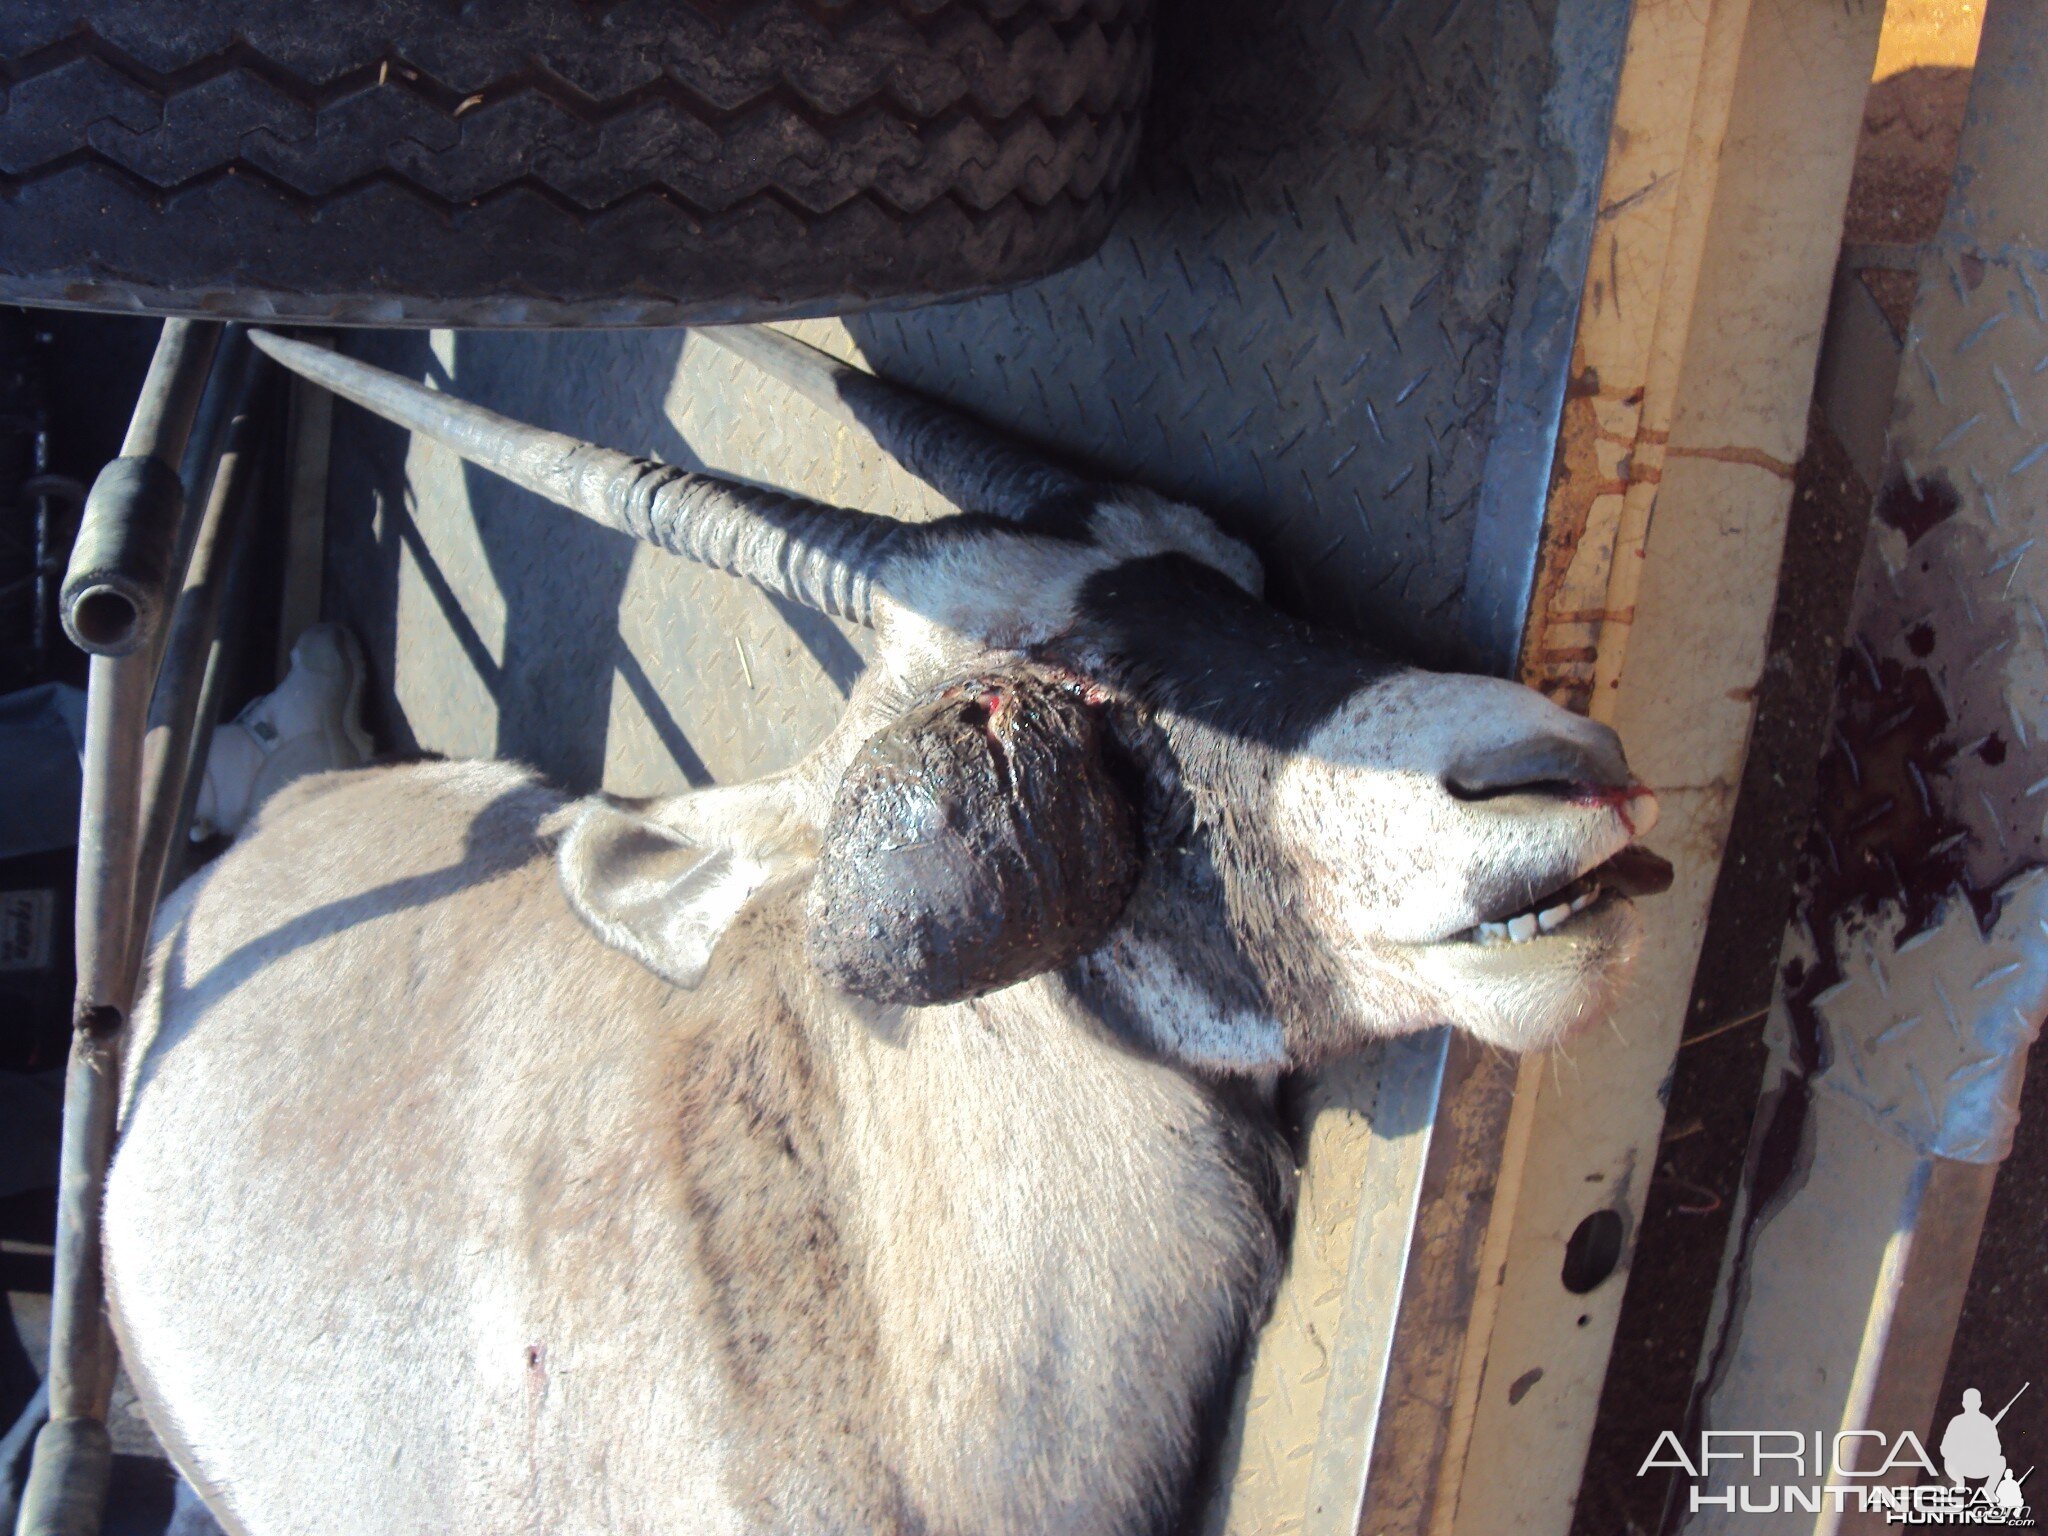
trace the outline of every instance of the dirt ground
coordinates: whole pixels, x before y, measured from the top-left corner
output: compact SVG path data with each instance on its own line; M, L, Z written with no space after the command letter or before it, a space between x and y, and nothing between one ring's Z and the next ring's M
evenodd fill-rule
M1938 229L1957 152L1982 16L1983 0L1894 0L1888 7L1845 218L1844 246L1910 245L1931 238ZM1905 330L1913 297L1914 279L1909 271L1874 267L1864 270L1863 278L1898 333Z
M1866 110L1845 220L1844 241L1848 245L1925 240L1936 233L1958 147L1983 10L1982 0L1890 0Z

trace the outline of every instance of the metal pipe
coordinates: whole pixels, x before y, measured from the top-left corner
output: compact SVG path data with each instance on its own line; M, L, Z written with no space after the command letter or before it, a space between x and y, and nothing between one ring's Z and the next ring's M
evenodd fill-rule
M20 1505L14 1476L17 1466L23 1462L38 1432L48 1416L48 1392L46 1383L39 1383L35 1392L4 1436L0 1436L0 1531L13 1532Z
M202 705L232 559L241 546L260 447L258 385L269 376L270 363L237 335L234 356L221 361L234 374L227 387L219 444L182 589L171 619L142 747L143 824L131 924L141 958L171 863L171 855L184 829L195 734L203 732Z
M124 656L146 646L160 628L170 593L184 493L179 471L223 329L220 323L167 319L119 457L103 467L89 495L60 596L61 618L67 634L81 649L98 656Z
M20 1513L15 1529L19 1536L99 1536L112 1460L111 1440L103 1421L76 1418L46 1422L37 1436L30 1474L22 1495Z
M245 596L250 578L250 542L244 538L231 547L223 582L223 618L216 627L207 650L193 728L187 740L182 793L172 827L170 843L158 883L158 904L180 883L192 865L191 828L204 780L204 769L221 712L221 700L229 670L228 655L234 650L246 625Z
M134 898L139 801L137 774L154 658L148 648L126 656L93 656L89 671L77 906L78 988L65 1090L48 1377L51 1419L38 1434L16 1536L98 1536L111 1455L104 1420L114 1372L114 1348L104 1312L100 1201L115 1131L120 1079L120 1037L134 992L128 926Z
M164 590L165 624L154 638L160 659L166 642L171 609L178 601L201 519L200 514L219 468L227 428L242 399L243 360L250 350L245 326L233 325L223 328L183 452L177 459L179 478L187 508L178 521L168 582Z
M65 1099L48 1378L50 1419L39 1434L17 1528L18 1536L97 1536L112 1456L105 1422L116 1356L104 1312L100 1208L118 1115L122 1034L133 1003L142 947L134 930L143 805L143 746L170 591L184 581L180 563L196 536L181 526L189 502L179 473L223 327L173 319L166 322L119 460L102 472L90 495L64 591L65 628L78 640L80 626L99 637L89 669L76 907L77 987ZM196 474L207 460L203 454L185 466Z

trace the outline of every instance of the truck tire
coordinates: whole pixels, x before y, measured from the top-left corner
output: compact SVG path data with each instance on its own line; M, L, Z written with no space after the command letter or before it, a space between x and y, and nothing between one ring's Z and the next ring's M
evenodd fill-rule
M1148 0L30 0L10 0L0 33L0 302L331 324L515 326L674 324L818 314L985 291L1041 275L1089 254L1102 240L1132 166L1152 61Z

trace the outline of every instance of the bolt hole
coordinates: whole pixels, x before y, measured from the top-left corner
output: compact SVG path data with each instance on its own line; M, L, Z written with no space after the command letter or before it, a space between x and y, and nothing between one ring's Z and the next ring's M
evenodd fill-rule
M1567 1242L1562 1271L1562 1283L1572 1294L1585 1294L1598 1286L1613 1274L1619 1263L1624 1246L1625 1224L1622 1215L1612 1208L1594 1212L1581 1221Z
M91 645L108 646L120 644L132 634L139 618L137 607L130 599L112 588L98 587L85 591L75 602L72 612L73 627L78 639Z

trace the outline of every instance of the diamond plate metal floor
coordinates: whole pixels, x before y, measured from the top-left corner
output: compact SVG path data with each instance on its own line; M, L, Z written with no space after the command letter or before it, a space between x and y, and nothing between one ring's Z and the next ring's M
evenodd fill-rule
M1147 147L1134 201L1099 257L1051 280L971 303L804 325L800 333L1117 475L1145 481L1213 509L1265 556L1276 601L1432 661L1502 655L1465 611L1474 542L1518 632L1517 563L1532 560L1611 100L1627 7L1591 0L1188 0L1165 18ZM523 759L572 787L646 793L776 769L823 733L862 662L861 636L586 525L345 409L337 415L329 520L328 611L362 635L374 664L383 737L404 748ZM1261 1345L1261 1373L1213 1521L1217 1530L1353 1529L1441 1056L1440 1040L1404 1041L1314 1101L1375 1133L1311 1135L1308 1179L1369 1220L1301 1272L1350 1277L1342 1297L1290 1297ZM517 417L610 444L907 516L944 511L926 488L840 439L808 407L707 344L676 333L354 335L348 348Z

